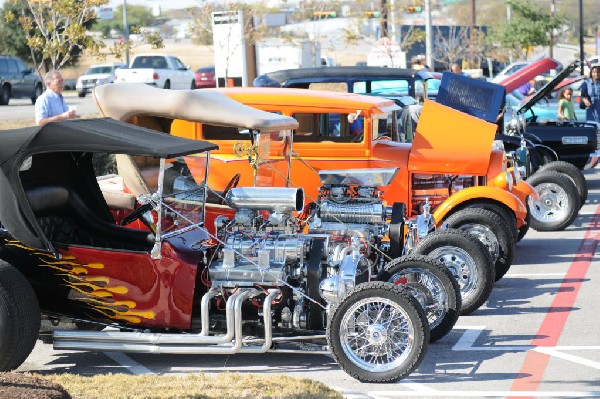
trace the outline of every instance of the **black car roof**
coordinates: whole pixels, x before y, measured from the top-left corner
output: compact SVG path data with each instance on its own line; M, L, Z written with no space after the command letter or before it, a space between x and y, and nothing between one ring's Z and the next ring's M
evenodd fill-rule
M169 158L218 149L216 145L203 141L185 139L117 121L110 118L60 121L34 127L0 131L0 220L4 226L13 236L26 245L43 250L51 250L51 246L41 232L26 197L21 180L20 167L27 158L38 154L59 153L69 154L86 153L106 153L136 155ZM68 174L73 171L49 169L48 174ZM94 181L96 176L90 176Z
M310 80L314 82L338 82L350 80L362 80L366 79L371 80L398 79L428 79L432 77L429 72L410 69L361 66L336 66L330 67L307 68L283 70L267 73L267 76L285 85L291 81Z

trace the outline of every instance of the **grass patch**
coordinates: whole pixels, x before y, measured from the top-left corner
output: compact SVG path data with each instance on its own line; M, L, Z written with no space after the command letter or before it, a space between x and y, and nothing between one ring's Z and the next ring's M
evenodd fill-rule
M70 374L61 374L43 377L63 386L68 393L75 399L104 399L108 398L121 399L215 399L226 398L253 399L319 399L323 398L340 399L344 397L322 383L308 379L298 379L283 375L272 375L266 376L225 372L215 376L208 376L204 374L193 374L182 376L136 375L124 374L107 374L88 377Z

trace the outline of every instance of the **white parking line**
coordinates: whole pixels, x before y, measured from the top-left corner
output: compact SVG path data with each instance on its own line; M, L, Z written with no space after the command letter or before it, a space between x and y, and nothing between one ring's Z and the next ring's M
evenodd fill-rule
M592 391L588 392L580 391L432 391L428 390L423 392L409 391L371 391L367 394L375 399L402 397L415 397L419 396L428 397L530 397L555 397L563 398L568 397L578 398L591 397L600 397L600 391Z
M103 352L103 354L111 359L121 366L125 368L130 372L137 375L148 374L154 374L151 370L138 363L126 355L122 353L112 352Z

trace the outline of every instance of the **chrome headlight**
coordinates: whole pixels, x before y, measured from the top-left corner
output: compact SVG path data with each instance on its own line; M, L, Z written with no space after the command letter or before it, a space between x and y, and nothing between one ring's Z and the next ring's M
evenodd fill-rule
M512 191L514 182L513 181L513 175L509 172L508 171L505 175L506 177L506 181L508 189L508 191Z

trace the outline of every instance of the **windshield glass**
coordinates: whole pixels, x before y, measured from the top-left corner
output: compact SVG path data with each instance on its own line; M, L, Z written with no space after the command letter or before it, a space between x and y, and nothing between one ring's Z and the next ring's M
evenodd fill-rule
M163 203L161 209L161 234L178 232L204 221L204 199L215 197L216 202L220 199L219 193L209 191L205 192L208 160L208 153L195 156L187 156L166 160L163 181Z
M86 74L107 74L112 72L112 67L108 66L98 66L94 67L90 67L87 71Z
M387 113L375 114L372 116L373 140L382 139L380 138L386 137L390 139L395 139L397 136L397 116L396 111Z

